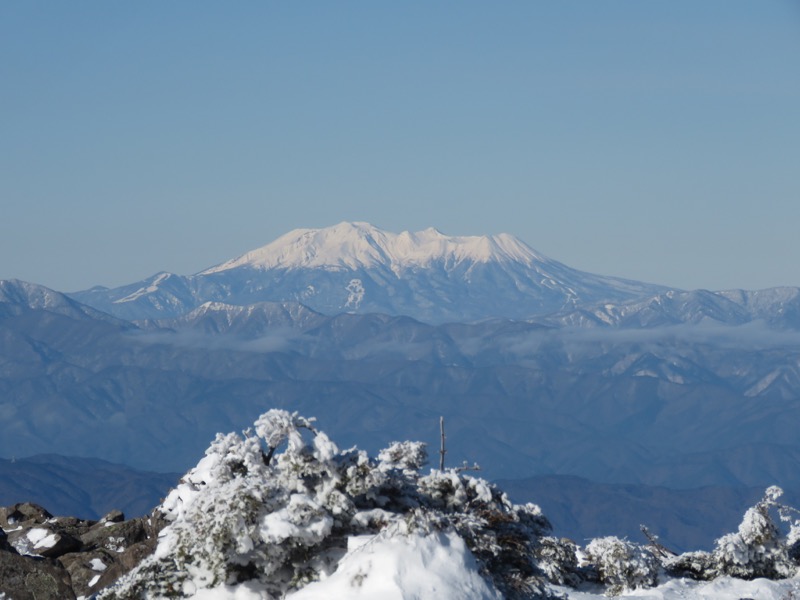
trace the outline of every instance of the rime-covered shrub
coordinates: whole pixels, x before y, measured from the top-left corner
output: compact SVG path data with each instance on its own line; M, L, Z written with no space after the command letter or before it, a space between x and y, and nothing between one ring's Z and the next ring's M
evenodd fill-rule
M547 574L538 564L535 557L541 538L549 532L552 527L535 504L515 505L508 500L507 496L482 479L466 475L456 470L433 470L430 474L419 479L417 491L422 505L446 517L447 521L465 540L468 546L497 586L508 598L543 595Z
M419 473L427 458L424 443L394 442L374 459L355 449L342 451L323 433L313 429L312 420L277 409L263 414L245 434L218 435L196 467L187 474L159 508L170 525L163 530L155 553L98 598L105 600L138 600L142 598L185 598L202 589L241 585L254 586L276 598L334 571L347 546L348 536L368 534L395 535L440 531L457 532L477 559L482 573L508 598L546 596L546 582L565 583L575 570L575 546L545 536L551 527L535 504L514 505L490 483L454 470L433 470L424 476Z
M187 597L198 588L212 588L256 579L270 592L277 596L311 579L327 565L334 563L345 547L323 544L334 532L337 516L352 512L352 504L336 488L339 478L333 459L339 451L324 434L316 434L308 444L300 431L311 427L309 420L281 411L269 411L256 422L255 433L218 435L198 464L167 497L160 508L170 525L163 530L155 554L100 598ZM274 450L286 440L287 450L273 458Z
M533 552L539 566L549 581L559 585L576 586L581 583L581 577L576 544L567 538L558 538L546 536L539 539L539 543Z
M389 447L383 450L378 454L379 468L383 471L394 469L398 469L412 476L428 463L428 457L426 445L420 442L403 441L405 442L392 442Z
M701 551L691 551L675 556L668 557L662 560L662 564L668 574L679 577L686 577L697 580L711 580L719 575L719 571L717 567L717 562L714 556L711 552Z
M770 514L770 509L778 507L777 499L784 493L780 488L772 487L767 490L763 499L753 507L747 510L737 532L725 535L716 542L716 547L713 553L717 570L721 573L745 579L764 577L772 579L786 578L794 574L796 567L790 560L786 540L781 534L777 525Z
M780 488L773 486L767 490L767 494L771 495L781 521L788 524L789 530L784 541L789 559L795 566L800 566L800 511L792 507L777 502L783 492Z
M657 585L659 565L654 556L644 548L640 546L613 536L593 539L585 548L586 561L596 569L599 580L607 586L607 595L618 595L624 591L639 588L648 588Z
M797 561L792 555L800 535L800 524L796 518L797 511L778 502L784 491L774 486L767 489L764 497L754 506L747 510L737 531L723 536L716 541L715 549L711 552L691 552L665 560L664 567L672 574L708 580L724 575L745 579L763 578L780 579L793 576L797 571ZM771 516L775 512L781 520L790 524L788 535L782 534L779 526Z

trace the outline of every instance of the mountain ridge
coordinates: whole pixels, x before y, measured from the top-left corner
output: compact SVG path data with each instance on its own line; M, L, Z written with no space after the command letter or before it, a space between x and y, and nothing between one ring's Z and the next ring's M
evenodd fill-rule
M69 294L73 298L97 309L128 320L175 318L209 301L245 305L261 302L296 301L327 315L345 312L405 315L430 323L477 321L489 318L526 318L544 315L587 303L620 302L666 291L664 286L582 272L542 255L510 234L487 236L447 236L432 228L419 232L390 233L363 222L343 223L324 229L297 229L259 248L189 276L161 272L142 281L112 289L94 288Z
M765 473L782 485L795 485L800 461L792 425L798 410L800 338L793 332L780 333L756 326L696 327L691 320L684 325L646 329L584 328L526 321L497 320L478 323L431 325L404 316L315 313L298 304L265 304L242 307L211 304L179 318L135 323L93 318L80 311L70 317L38 309L4 309L10 303L0 301L0 410L7 432L0 440L0 453L60 452L98 456L150 470L157 465L180 471L187 453L198 451L217 427L237 428L242 417L272 405L330 417L334 429L350 443L381 444L385 435L408 437L410 431L434 430L439 415L449 416L448 443L456 460L476 461L500 477L555 472L588 476L601 471L611 480L678 486L732 482L760 486ZM759 456L742 464L735 456ZM555 438L574 440L562 448ZM754 449L736 453L747 441Z

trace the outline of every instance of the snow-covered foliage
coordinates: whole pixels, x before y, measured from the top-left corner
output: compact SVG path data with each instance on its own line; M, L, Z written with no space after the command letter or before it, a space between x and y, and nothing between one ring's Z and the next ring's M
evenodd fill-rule
M582 588L576 597L591 597L599 583L606 595L633 594L635 589L656 587L662 566L667 577L675 575L707 580L729 576L745 579L790 577L797 572L800 525L797 511L778 503L782 490L771 487L761 501L747 512L737 532L719 538L715 550L672 556L655 542L646 548L612 536L593 540L581 551L572 541L550 537L550 525L536 504L515 505L492 484L457 469L420 471L428 460L424 443L396 441L373 458L355 448L342 451L307 418L281 410L272 410L259 417L252 429L240 434L218 434L197 466L188 472L159 508L168 525L161 533L155 553L99 596L97 600L134 600L164 598L223 599L310 599L439 597L478 600L551 597L560 590ZM772 514L785 522L782 533Z
M774 485L768 488L762 500L747 510L737 531L723 536L717 540L715 549L711 552L692 552L668 559L663 564L669 572L698 579L709 580L725 575L743 579L767 578L772 579L789 578L798 572L797 542L800 537L800 521L797 517L797 511L778 502L784 491ZM789 524L789 532L784 535L772 515L777 514L781 520Z
M608 595L617 595L626 590L654 587L658 582L658 576L659 564L655 557L643 547L613 536L593 539L585 548L586 561L595 568L600 581L606 585Z
M313 429L311 420L280 410L270 410L257 420L253 429L240 434L218 435L201 460L168 496L160 508L169 524L162 532L155 554L99 597L105 600L203 597L211 590L243 590L262 598L282 598L314 581L357 568L342 558L352 554L352 539L379 539L388 544L394 539L422 550L432 543L448 543L456 564L473 568L470 598L547 596L547 582L571 582L576 568L575 547L569 542L546 537L551 527L536 505L513 505L504 494L485 481L454 470L419 472L427 458L423 443L395 442L373 459L357 449L342 451L323 433Z
M505 495L483 480L452 470L440 471L434 470L419 479L417 491L425 507L441 520L443 525L455 528L497 586L507 598L544 596L548 574L552 574L551 581L560 582L571 578L571 570L576 563L573 546L545 536L550 530L550 524L535 504L515 505L510 503ZM564 563L554 565L553 558L562 555L566 557ZM552 552L553 546L558 546L560 552ZM540 563L540 558L547 563L547 569Z
M427 464L428 460L426 445L420 442L414 442L407 441L403 442L392 442L389 447L383 450L378 454L379 468L383 471L394 469L400 469L404 471L417 471Z

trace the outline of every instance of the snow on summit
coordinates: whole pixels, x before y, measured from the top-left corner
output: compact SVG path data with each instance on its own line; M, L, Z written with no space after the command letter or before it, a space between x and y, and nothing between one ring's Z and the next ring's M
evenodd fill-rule
M547 258L539 255L528 246L513 236L506 234L487 236L447 236L432 227L418 232L404 232L397 234L385 231L364 222L344 222L331 227L318 229L296 229L282 236L271 243L200 273L206 275L240 267L248 267L266 270L271 269L320 268L337 269L342 268L353 269L386 266L396 272L408 267L425 266L440 262L448 266L455 266L465 261L473 263L504 262L517 262L530 266L537 262L550 262Z

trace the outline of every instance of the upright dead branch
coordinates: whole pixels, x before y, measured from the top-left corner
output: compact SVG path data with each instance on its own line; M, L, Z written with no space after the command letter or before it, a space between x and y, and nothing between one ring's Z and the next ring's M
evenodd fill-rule
M444 417L440 415L440 432L441 436L440 457L440 470L444 470L445 456L446 453L445 440L446 439L444 427Z

